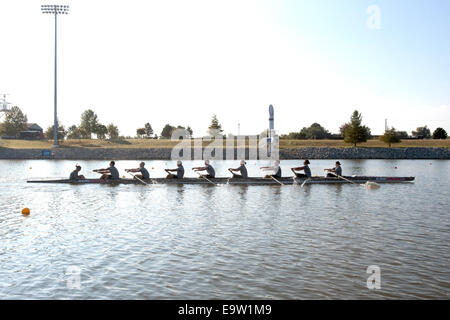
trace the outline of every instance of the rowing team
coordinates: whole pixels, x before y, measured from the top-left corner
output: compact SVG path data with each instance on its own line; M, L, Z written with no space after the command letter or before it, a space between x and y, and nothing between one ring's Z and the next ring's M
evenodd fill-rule
M108 180L106 179L117 180L120 178L118 169L115 166L115 162L111 161L108 168L92 170L102 175L99 179ZM209 160L205 160L204 166L191 168L195 171L199 173L200 177L207 178L215 178L215 170L211 165ZM297 178L311 178L312 176L309 166L310 162L309 160L305 160L303 166L290 168ZM166 179L183 179L185 170L180 159L177 163L177 168L164 170L168 173ZM138 168L131 169L127 169L124 171L131 173L140 173L133 176L139 179L147 180L150 179L150 175L148 171L145 167L145 163L141 162ZM273 166L262 167L259 169L273 172L273 174L268 174L263 178L282 178L282 174L280 165L280 161L276 160ZM233 178L248 178L246 163L243 159L238 168L231 168L227 169L232 173ZM342 170L340 162L337 161L334 168L324 170L330 173L326 176L329 177L342 176ZM70 180L85 179L84 175L79 175L82 166L76 165L76 169L70 174ZM201 174L198 172L204 172L207 174Z

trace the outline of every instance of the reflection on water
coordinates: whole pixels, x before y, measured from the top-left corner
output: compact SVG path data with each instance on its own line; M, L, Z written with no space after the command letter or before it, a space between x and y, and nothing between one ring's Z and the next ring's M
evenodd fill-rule
M449 298L450 286L449 255L449 219L450 161L396 161L360 160L342 161L345 174L416 176L416 184L382 185L380 190L368 190L352 185L261 186L167 185L146 186L142 185L48 185L26 184L27 178L48 177L67 177L75 164L70 161L0 161L3 175L0 179L0 298L135 298L139 299L224 298L246 299L251 298L297 299L306 298L361 298L376 299L399 298ZM373 291L366 289L367 266L378 265L381 269L381 290ZM164 167L173 167L176 163L168 161L155 161L147 164L153 177L164 177ZM68 288L69 266L80 267L80 289ZM94 177L93 169L106 166L102 161L80 161L85 175ZM323 168L332 167L333 161L315 161L310 165L314 174L323 174ZM227 168L237 164L233 162L215 162L218 176L228 176ZM251 176L258 176L260 164L251 163L248 170ZM121 169L136 166L135 161L118 161L117 166ZM299 161L283 161L283 172L287 173ZM23 217L20 213L23 206L31 209L30 217ZM186 170L190 176L194 176L191 170ZM186 169L192 164L185 162Z

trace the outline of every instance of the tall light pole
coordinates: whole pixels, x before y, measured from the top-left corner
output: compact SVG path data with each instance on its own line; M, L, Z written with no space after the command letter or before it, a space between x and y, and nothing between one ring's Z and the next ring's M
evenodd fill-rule
M57 115L57 18L58 14L68 14L69 9L69 5L41 5L41 10L43 14L50 14L54 15L55 22L55 26L54 59L54 143L53 147L58 147L58 128L59 130Z

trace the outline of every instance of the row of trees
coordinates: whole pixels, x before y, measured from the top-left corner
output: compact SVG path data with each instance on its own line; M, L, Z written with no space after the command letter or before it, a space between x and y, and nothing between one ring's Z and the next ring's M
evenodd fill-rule
M350 143L356 146L359 143L365 142L372 137L370 128L362 124L362 115L356 109L351 116L350 121L341 126L338 135L334 135L332 134L318 123L314 123L309 127L302 128L300 132L292 132L287 135L282 135L281 139L328 139L333 138L340 139L344 138L345 142ZM447 132L442 128L437 128L432 135L430 129L426 126L423 127L419 127L414 131L412 131L412 137L420 139L427 139L431 138L436 139L447 139ZM406 131L398 131L394 128L388 128L384 134L380 136L380 140L389 144L401 142L401 139L406 139L410 137Z
M91 139L94 135L99 139L120 139L120 132L118 126L112 123L105 125L100 122L97 114L93 110L89 109L81 114L80 125L73 125L67 128L63 125L59 123L58 134L58 138L62 140L66 138L69 139ZM6 114L4 122L0 124L0 135L5 135L18 137L21 131L27 130L27 124L28 120L26 116L19 107L15 106ZM161 138L170 139L172 134L175 129L186 129L190 138L193 134L193 130L189 126L186 128L179 125L175 127L168 124L162 129ZM144 127L136 129L136 136L139 138L158 138L158 136L154 135L154 131L150 123L147 122ZM45 135L47 139L54 139L54 124L45 130ZM215 116L211 127L221 127Z
M371 130L366 126L362 124L362 116L359 112L355 110L352 115L349 122L343 124L339 129L340 133L339 135L334 135L332 134L318 123L313 123L310 127L306 127L302 128L300 132L293 132L286 135L281 136L282 139L326 139L335 138L340 139L344 138L345 142L354 144L356 146L357 143L365 142L371 138Z
M80 124L71 126L66 129L63 125L59 125L58 132L58 139L64 140L64 138L73 139L91 139L94 133L98 139L118 139L120 135L118 127L112 123L105 125L100 122L96 113L92 110L88 109L81 114ZM44 135L49 139L53 139L54 125L48 127Z
M356 109L351 116L350 121L340 126L340 135L333 135L318 123L314 123L309 127L302 128L300 132L292 132L287 135L280 136L283 139L319 139L344 138L345 142L353 144L355 146L359 143L365 142L371 138L371 129L362 124L362 115ZM72 139L91 139L94 134L99 139L119 139L120 135L119 128L112 123L105 125L100 122L96 113L92 110L88 109L81 114L80 125L73 125L66 129L62 124L58 129L58 136L61 140L65 138ZM0 135L18 136L20 132L27 129L27 116L21 111L19 107L15 106L5 115L5 120L0 126ZM425 139L447 139L447 132L442 128L437 128L432 135L430 129L426 126L422 126L411 132L413 137ZM381 141L391 145L409 137L407 132L394 130L396 128L388 128L380 138ZM180 125L176 126L166 124L162 130L160 138L165 139L170 139L175 129L182 129L186 131L185 139L193 136L193 131L188 125L187 128ZM151 124L147 122L144 127L136 129L136 136L139 138L158 138L154 133ZM216 115L213 115L208 131L208 135L222 134L223 130ZM53 126L49 126L45 133L47 139L53 139Z

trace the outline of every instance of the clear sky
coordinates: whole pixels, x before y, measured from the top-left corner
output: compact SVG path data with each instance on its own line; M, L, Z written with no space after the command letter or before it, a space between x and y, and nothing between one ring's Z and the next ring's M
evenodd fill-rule
M40 12L40 4L70 4L70 14L61 16L58 23L59 119L66 127L78 123L82 111L92 107L103 123L116 123L124 135L135 135L135 130L149 121L158 135L165 124L192 126L195 135L204 135L213 113L217 115L226 133L237 133L237 123L241 124L241 134L259 133L268 126L268 105L273 104L275 108L275 128L282 133L296 131L317 121L332 132L337 132L340 125L348 120L352 111L357 108L363 115L363 121L376 135L384 131L384 119L398 130L410 131L425 123L433 130L440 125L450 132L450 0L386 0L382 1L348 0L226 0L117 1L83 0L69 1L1 0L0 8L0 93L9 93L8 100L23 109L31 122L36 122L45 128L53 123L53 18Z

